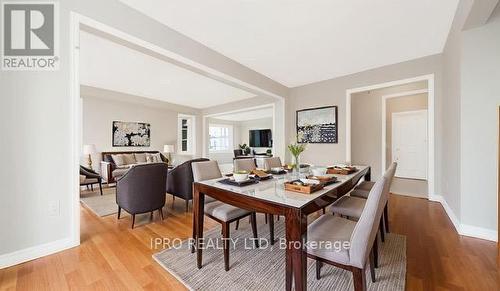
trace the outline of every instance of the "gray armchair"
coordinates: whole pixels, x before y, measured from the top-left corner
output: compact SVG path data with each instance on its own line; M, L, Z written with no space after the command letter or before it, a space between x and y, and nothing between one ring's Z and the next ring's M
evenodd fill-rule
M132 228L134 228L136 214L146 213L151 212L152 217L153 211L158 210L161 218L163 219L162 207L165 205L166 195L166 190L168 167L166 163L155 163L153 164L146 164L134 166L125 174L117 180L116 191L116 202L118 205L118 220L120 217L122 208L132 215Z
M202 162L210 160L203 158L186 161L173 169L169 171L168 175L166 192L173 195L174 197L178 197L184 199L186 204L186 212L188 211L189 201L193 199L192 187L193 179L192 163L197 162Z

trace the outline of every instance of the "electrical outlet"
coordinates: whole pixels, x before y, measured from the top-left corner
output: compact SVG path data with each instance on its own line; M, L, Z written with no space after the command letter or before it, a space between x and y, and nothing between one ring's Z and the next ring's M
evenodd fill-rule
M48 207L48 212L49 216L59 216L60 212L60 210L59 201L55 200L54 201L50 201Z

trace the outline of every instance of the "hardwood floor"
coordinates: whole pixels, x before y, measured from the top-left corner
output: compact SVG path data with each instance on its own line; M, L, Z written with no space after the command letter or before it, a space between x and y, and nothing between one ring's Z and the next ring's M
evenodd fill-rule
M141 226L140 218L135 229L130 229L130 216L117 221L115 216L98 218L85 208L81 207L81 246L56 254L6 269L0 270L0 290L128 290L184 290L185 287L151 259L151 255L160 250L151 248L151 238L188 238L191 233L192 215L184 213L184 202L177 199L173 207L170 198L167 203L168 214L162 222L155 213L154 222ZM440 204L421 199L392 195L389 204L391 232L407 235L407 290L500 290L500 277L497 265L497 248L496 243L470 238L458 236ZM211 228L218 224L206 218L205 226ZM143 219L148 220L148 214Z

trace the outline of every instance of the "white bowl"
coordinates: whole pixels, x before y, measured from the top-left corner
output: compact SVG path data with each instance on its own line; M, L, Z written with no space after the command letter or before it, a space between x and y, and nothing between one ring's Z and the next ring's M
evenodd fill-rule
M280 172L284 170L284 168L282 167L275 167L271 168L271 171L274 172Z
M234 173L233 176L235 181L237 182L241 182L245 181L249 179L249 174L247 173L243 174L239 173Z
M313 175L316 176L322 176L326 175L327 171L327 168L313 168L312 171Z

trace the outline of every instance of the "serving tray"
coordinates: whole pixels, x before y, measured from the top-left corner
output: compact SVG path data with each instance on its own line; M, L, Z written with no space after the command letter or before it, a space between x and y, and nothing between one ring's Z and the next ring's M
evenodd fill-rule
M324 188L324 184L320 183L321 184L316 184L298 185L292 184L295 182L300 180L295 180L293 181L286 182L284 183L285 187L285 190L295 192L306 194L311 194L315 192Z

